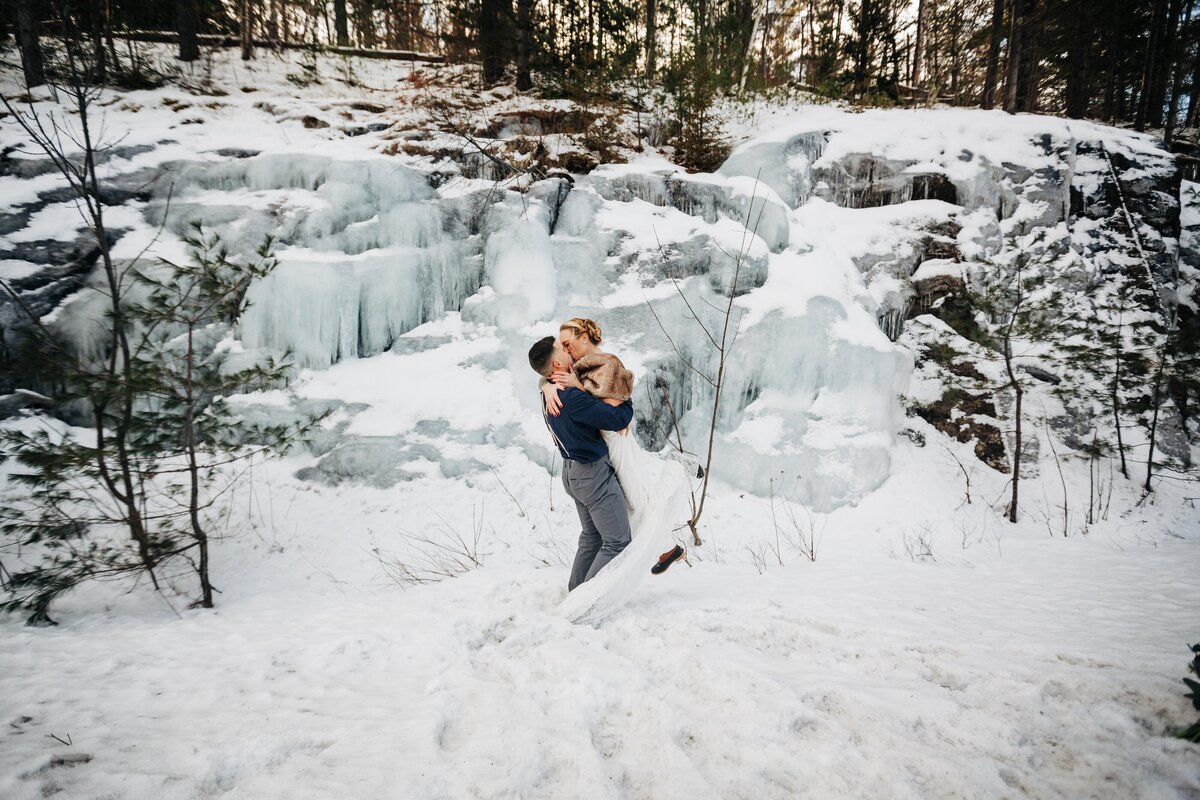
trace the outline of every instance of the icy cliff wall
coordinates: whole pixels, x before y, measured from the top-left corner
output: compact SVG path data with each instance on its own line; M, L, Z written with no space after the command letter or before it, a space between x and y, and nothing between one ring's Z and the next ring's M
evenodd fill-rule
M114 178L114 186L138 186L121 207L130 228L164 229L157 251L182 258L172 246L195 220L221 235L233 252L249 251L271 234L280 264L273 275L252 289L252 306L236 334L247 352L290 352L300 366L314 371L386 353L390 364L458 366L457 393L486 398L496 411L485 419L432 403L399 416L404 424L383 424L359 403L345 413L360 415L324 439L314 479L366 479L380 486L418 474L405 465L436 463L448 475L488 468L471 450L482 442L520 449L548 466L555 460L540 425L525 349L570 316L590 316L602 323L608 347L636 370L639 439L652 450L677 437L668 409L675 411L685 449L701 451L710 425L718 337L730 308L732 343L717 424L717 476L745 489L789 495L821 510L854 501L885 481L913 356L893 342L922 301L921 278L939 264L988 259L1004 248L1012 231L1039 228L1056 232L1057 246L1084 248L1087 220L1111 211L1116 182L1130 200L1142 240L1162 272L1173 262L1178 238L1177 182L1170 158L1146 138L1085 123L973 111L869 112L857 115L815 108L746 141L714 175L689 175L661 160L600 167L587 176L557 177L512 189L456 175L453 167L363 153L224 151ZM38 210L62 199L43 198L7 214L3 257L33 264ZM299 395L337 397L336 372L301 378ZM85 331L88 303L70 303L56 313L57 324ZM60 299L63 269L23 273L30 287L52 286ZM433 386L408 385L403 389L441 398Z

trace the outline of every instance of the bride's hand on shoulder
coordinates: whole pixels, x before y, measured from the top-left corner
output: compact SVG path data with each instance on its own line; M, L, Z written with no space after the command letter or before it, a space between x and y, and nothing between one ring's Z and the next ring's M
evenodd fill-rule
M542 391L545 401L547 412L553 416L558 416L562 408L562 403L558 396L559 388L555 383L547 382L542 387Z
M577 376L573 372L567 371L556 371L551 376L550 380L559 388L574 388L582 390L583 387Z

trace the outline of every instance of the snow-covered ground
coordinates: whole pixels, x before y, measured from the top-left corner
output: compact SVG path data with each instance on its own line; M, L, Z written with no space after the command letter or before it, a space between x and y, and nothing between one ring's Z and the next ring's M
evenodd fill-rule
M559 274L555 299L487 285L456 311L443 310L384 351L306 370L289 390L244 399L254 410L311 400L342 404L331 419L345 464L302 453L254 467L229 498L231 529L215 548L216 611L187 610L188 584L159 595L142 586L88 585L56 603L52 631L0 620L0 722L8 722L0 758L0 797L319 798L1200 797L1197 748L1169 736L1194 720L1182 683L1189 643L1199 640L1200 520L1194 486L1167 481L1140 503L1139 478L1103 477L1110 495L1103 518L1087 525L1088 463L1066 459L1061 478L1045 446L1039 471L1024 483L1021 522L1002 519L1007 480L919 418L903 418L890 390L903 391L911 355L879 333L871 316L892 284L860 277L862 258L905 251L917 226L957 216L965 256L987 223L935 199L852 210L818 197L783 212L783 228L760 235L764 282L742 298L750 333L736 351L766 385L717 456L733 461L712 488L698 549L597 625L573 625L558 613L578 524L556 474L521 344L555 331L540 304L602 313L614 347L639 374L661 354L637 337L647 319L626 310L667 294L636 261L653 239L731 241L722 227L634 197L600 199L614 184L648 194L667 165L660 159L598 171L583 208L563 208L565 231L551 237L535 228L455 257L476 258L493 281L550 242ZM112 169L126 172L175 159L229 163L217 150L241 147L321 164L369 161L362 185L386 185L375 169L386 131L353 136L302 122L307 115L359 125L400 114L413 91L406 66L355 61L357 79L376 90L338 84L334 62L321 62L325 83L302 90L285 79L300 67L269 57L252 66L221 62L215 78L230 94L198 101L175 88L125 93L109 105L109 128L131 128L125 144L154 146ZM1022 158L1023 134L1070 135L1063 121L965 112L867 112L804 108L764 113L747 147L768 148L799 130L845 129L824 155L872 151L962 170L957 145L994 161ZM312 248L283 256L284 267L335 256L340 264L389 245L352 239L373 223L368 206L329 226L329 209L357 208L360 197L285 188L238 177L181 195L178 202L225 208L270 210L281 229L303 232ZM796 464L869 473L837 476L855 501L810 511L794 477L778 482L770 469ZM401 585L396 567L429 568L429 541L464 541L483 566L437 584ZM116 210L130 255L153 237L153 201ZM55 185L52 177L0 177L0 200L10 208ZM39 239L74 226L71 208L43 209L14 238ZM386 229L442 247L414 205ZM809 462L766 451L788 433L831 456ZM613 236L620 241L575 272L572 285L560 265ZM438 190L439 203L468 195L474 183L461 178ZM1144 139L1090 125L1116 146L1143 149ZM423 187L395 179L405 202L432 202ZM737 174L685 180L722 186L738 198ZM388 104L390 112L355 109L363 97ZM313 330L314 353L336 340ZM26 275L29 266L11 263L4 277ZM4 147L20 137L4 119ZM176 256L170 234L155 246Z
M10 725L0 757L0 795L37 798L51 786L80 797L771 797L1194 797L1199 790L1194 747L1167 736L1189 719L1179 678L1196 625L1193 600L1200 587L1195 529L1165 506L1176 497L1080 536L1052 537L1037 525L1009 526L980 499L951 513L961 494L951 469L926 450L903 446L896 476L857 508L829 515L814 563L782 544L782 567L768 548L776 542L768 501L719 487L700 558L647 581L640 596L598 626L574 626L553 612L563 594L573 512L526 469L502 472L528 516L493 483L424 479L393 489L315 490L289 476L296 464L269 465L240 499L256 526L217 548L218 611L173 613L153 594L83 591L62 603L59 630L35 630L5 623L3 714ZM370 549L401 551L400 535L451 526L468 536L476 518L483 522L484 567L458 579L404 591L388 581ZM55 757L85 753L87 764L55 767ZM751 549L767 554L762 575L752 566ZM1131 497L1113 499L1123 514Z

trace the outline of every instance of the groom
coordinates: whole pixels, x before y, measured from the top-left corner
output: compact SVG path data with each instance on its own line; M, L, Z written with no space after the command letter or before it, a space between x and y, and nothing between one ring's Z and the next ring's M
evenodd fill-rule
M630 401L613 407L578 389L568 387L560 390L559 396L563 406L557 417L547 414L543 397L542 408L544 420L563 458L563 482L569 496L575 501L582 528L578 548L569 580L569 590L592 578L631 542L631 532L625 497L609 459L607 446L600 434L601 430L619 431L630 425L633 413ZM547 379L555 371L568 371L574 362L555 337L547 337L535 343L528 352L531 368Z

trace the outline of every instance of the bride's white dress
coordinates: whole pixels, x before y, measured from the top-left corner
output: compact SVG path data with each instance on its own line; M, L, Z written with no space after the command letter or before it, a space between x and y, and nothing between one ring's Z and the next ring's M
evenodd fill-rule
M679 462L653 459L638 446L632 434L626 435L604 431L603 435L609 448L609 456L626 497L630 509L631 543L595 576L569 593L559 606L559 613L576 622L594 622L623 605L649 573L659 555L673 546L672 529L686 518L686 500L687 478L684 466Z
M648 455L640 449L632 433L625 435L611 431L600 431L608 449L609 457L625 495L627 508L630 514L634 538L639 534L633 523L635 514L646 509L649 504L650 481L646 471Z

